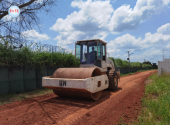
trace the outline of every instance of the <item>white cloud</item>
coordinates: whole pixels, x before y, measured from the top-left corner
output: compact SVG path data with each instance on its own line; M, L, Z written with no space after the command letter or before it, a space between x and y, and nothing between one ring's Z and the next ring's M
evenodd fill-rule
M79 31L76 31L72 32L60 32L60 36L59 34L56 38L53 39L58 41L57 45L60 46L64 46L74 43L72 42L76 42L77 41L76 37L77 39L77 36L83 35L84 33Z
M67 49L68 49L69 46L61 46L62 48Z
M125 49L143 49L143 46L139 46L139 44L141 41L142 43L141 38L136 39L135 37L127 33L127 34L124 35L116 38L115 40L110 41L110 43L108 43L108 47L110 48Z
M49 35L43 34L39 34L36 30L32 29L33 30L29 30L22 32L22 36L23 35L29 40L38 41L42 41L50 39L48 36Z
M147 50L141 54L140 53L140 57L139 55L135 55L135 54L130 57L132 59L130 60L136 61L143 62L145 58L145 61L151 61L152 60L154 62L158 62L156 61L161 60L162 56L162 50L160 50L153 48L151 48Z
M59 32L59 35L55 38L54 39L59 41L57 45L65 46L71 44L72 44L77 40L90 39L95 38L99 38L104 40L107 36L107 35L111 33L116 34L125 30L133 30L138 28L139 24L143 22L154 14L162 13L161 12L170 2L170 0L137 0L136 4L134 8L131 8L130 5L123 5L118 8L114 10L110 3L110 0L103 1L97 0L93 0L95 1L90 0L84 1L80 0L78 1L72 1L71 6L75 8L79 8L79 11L75 11L73 12L64 19L60 18L57 19L56 22L50 29ZM135 46L134 42L132 46ZM135 39L131 37L133 40Z
M90 19L90 21L94 22L99 23L99 27L105 26L108 22L108 21L111 17L111 13L115 12L114 11L114 10L110 4L110 1L96 1L92 2L92 0L87 0L87 2L80 2L74 1L71 3L72 7L78 7L84 14L84 16Z
M142 42L143 44L147 43L145 44L153 43L154 44L168 42L170 39L170 33L169 35L165 35L161 33L156 33L152 34L149 32L145 34L145 38Z
M170 0L163 0L164 4L167 5L170 3Z
M154 14L157 14L161 12L165 7L166 6L170 3L169 0L165 1L167 0L161 1L163 0L137 0L137 2L134 8L130 8L130 5L123 5L115 10L115 11L110 21L109 28L110 26L110 30L112 30L116 32L121 32L125 30L130 30L137 29L140 23L141 23Z
M35 4L39 3L40 3L40 4L44 2L44 0L37 0L33 3L37 3Z
M107 36L107 33L105 32L99 32L99 33L93 36L92 39L96 39L96 38L104 40Z
M123 50L122 54L123 53L127 51L127 50L131 50L131 52L140 51L142 52L142 49L144 52L147 48L147 51L142 54L143 55L134 56L135 58L133 59L144 57L149 59L149 58L154 56L157 55L161 55L159 54L164 48L168 54L168 50L170 47L170 42L169 44L170 38L170 33L169 35L165 35L163 34L169 30L169 29L164 27L170 26L167 23L159 28L158 29L156 33L152 34L149 32L145 34L145 38L143 39L139 37L140 38L134 38L136 37L129 34L128 33L119 37L113 40L108 43L108 52L112 54L110 55L116 55L120 53L121 53L121 51L117 52L116 50ZM121 56L121 58L125 58L123 57Z
M170 50L170 42L167 46L167 48L169 48Z
M78 25L83 24L88 22L89 23L98 23L97 27L95 28L100 28L108 23L109 18L110 20L111 14L114 11L112 7L109 3L111 2L109 1L97 1L93 2L90 0L85 1L87 2L79 1L73 1L71 4L72 7L77 7L81 10L79 12L75 11L69 15L68 15L66 19L59 18L56 22L50 29L57 31L70 31L75 30L75 25ZM85 31L83 29L79 29L85 27L80 27L77 30ZM103 11L104 10L106 11Z
M7 15L3 17L3 21L8 21L12 20L12 17L8 15Z
M20 16L14 18L9 15L7 15L2 18L4 22L10 22L8 21L16 22L20 20Z
M117 1L115 0L110 1L113 3L114 3Z
M77 7L81 10L79 12L75 11L69 15L68 15L66 19L59 18L56 22L50 29L56 31L58 31L60 35L53 39L58 40L57 46L58 45L66 45L71 44L78 40L89 39L97 38L104 39L108 35L108 31L109 31L107 26L108 22L111 17L111 15L114 11L114 10L110 4L110 1L96 1L92 2L92 0L87 0L86 2L80 1L73 1L71 4L72 7Z
M157 32L160 33L164 34L165 35L169 35L170 33L170 23L166 23L168 24L163 25L159 28L158 28Z

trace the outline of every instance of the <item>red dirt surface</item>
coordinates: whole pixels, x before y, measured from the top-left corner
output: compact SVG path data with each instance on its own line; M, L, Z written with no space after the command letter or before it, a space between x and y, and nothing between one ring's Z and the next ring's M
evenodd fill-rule
M113 92L107 90L103 91L102 97L97 101L81 100L82 99L65 98L59 97L53 93L51 94L41 96L25 100L3 105L0 106L0 125L49 125L53 124L58 125L110 125L118 124L121 118L123 118L123 122L128 123L137 120L137 117L141 108L141 104L140 106L142 96L144 93L144 80L152 74L158 72L156 70L141 72L131 75L121 77L121 80L118 85L118 89Z

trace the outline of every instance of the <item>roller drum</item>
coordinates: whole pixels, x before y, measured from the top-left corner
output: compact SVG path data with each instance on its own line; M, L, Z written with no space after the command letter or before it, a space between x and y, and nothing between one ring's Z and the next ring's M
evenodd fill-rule
M101 70L98 68L60 68L56 70L53 74L52 78L59 78L76 79L85 79L91 77L102 75ZM53 91L56 95L64 97L69 97L80 98L93 100L97 100L101 97L102 93L102 91L101 91L94 93L87 92L79 90L75 90L63 89L64 88L60 89L54 88Z
M64 78L79 79L85 79L91 77L98 76L102 74L99 68L60 68L56 70L53 74L52 78Z

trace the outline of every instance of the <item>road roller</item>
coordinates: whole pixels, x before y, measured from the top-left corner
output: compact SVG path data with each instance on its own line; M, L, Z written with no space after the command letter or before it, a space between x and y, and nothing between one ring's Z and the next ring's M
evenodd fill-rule
M106 47L107 43L105 41L98 39L94 39L90 40L85 40L77 41L75 44L75 59L80 61L80 66L76 68L59 68L54 72L52 76L46 76L42 78L42 86L46 88L52 89L54 93L60 97L69 97L94 100L98 100L101 96L102 95L102 91L106 89L113 91L117 89L118 83L118 78L120 82L120 70L116 71L114 65L113 61L108 58L107 59L108 52L107 54Z

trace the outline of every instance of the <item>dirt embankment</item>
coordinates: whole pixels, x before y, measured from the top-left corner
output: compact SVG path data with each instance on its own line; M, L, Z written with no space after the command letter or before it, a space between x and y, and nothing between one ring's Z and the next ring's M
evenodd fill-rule
M140 72L133 75L125 76L121 77L121 81L119 83L117 91L112 92L107 90L103 91L102 97L97 101L82 100L78 99L66 98L62 98L52 94L45 95L30 99L0 106L0 125L10 125L8 124L15 125L48 125L52 124L63 125L102 125L117 124L122 118L125 123L129 123L130 121L137 120L137 117L141 108L141 104L140 106L142 96L144 93L144 80L152 74L157 72L157 70L153 70L151 71Z

